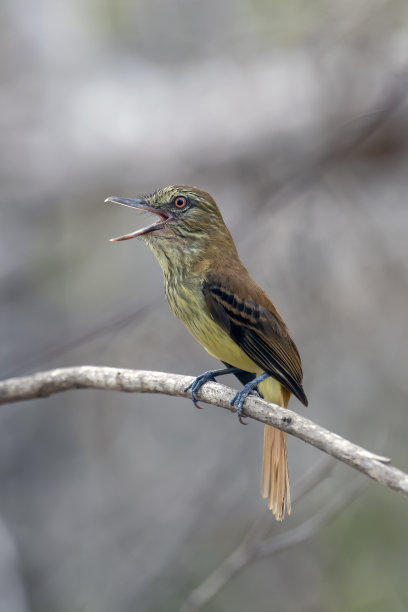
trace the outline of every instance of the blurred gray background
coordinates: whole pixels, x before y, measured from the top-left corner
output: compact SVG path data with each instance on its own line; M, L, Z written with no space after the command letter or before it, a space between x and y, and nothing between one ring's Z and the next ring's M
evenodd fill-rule
M96 364L196 374L218 365L171 315L165 302L160 268L143 242L109 243L108 238L140 228L147 220L133 211L102 203L108 195L134 196L169 184L192 183L209 191L218 202L249 271L268 292L286 320L302 355L309 409L292 400L291 407L328 428L388 457L407 471L408 330L408 206L408 6L405 0L302 1L86 0L3 0L0 6L0 173L1 377L67 365ZM179 610L189 594L238 545L253 522L268 513L259 492L263 426L253 421L243 428L231 414L211 406L198 412L189 401L166 397L74 391L47 399L1 407L0 416L0 612L157 612ZM408 530L406 500L339 465L328 478L295 505L292 516L279 525L270 516L270 535L281 534L312 517L351 482L361 482L362 490L335 518L302 544L248 564L204 607L206 611L359 612L407 611ZM322 454L294 438L288 442L293 495Z

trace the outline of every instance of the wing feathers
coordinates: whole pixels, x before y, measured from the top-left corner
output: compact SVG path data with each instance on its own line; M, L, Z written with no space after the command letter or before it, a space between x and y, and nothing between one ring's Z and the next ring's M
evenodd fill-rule
M244 288L242 281L238 283L234 276L220 275L216 277L213 275L208 277L203 287L204 296L209 310L216 321L254 362L293 393L301 402L307 405L307 399L302 387L302 371L300 358L296 346L290 336L287 328L267 296L247 275ZM241 296L245 291L246 297Z

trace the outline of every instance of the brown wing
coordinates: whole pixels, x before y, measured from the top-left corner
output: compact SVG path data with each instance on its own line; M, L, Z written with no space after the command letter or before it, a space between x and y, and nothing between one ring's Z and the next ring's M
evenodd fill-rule
M255 363L274 378L295 395L306 407L308 402L302 386L302 370L300 356L286 326L266 294L247 276L245 282L234 275L211 273L202 287L207 306L210 312L216 321Z

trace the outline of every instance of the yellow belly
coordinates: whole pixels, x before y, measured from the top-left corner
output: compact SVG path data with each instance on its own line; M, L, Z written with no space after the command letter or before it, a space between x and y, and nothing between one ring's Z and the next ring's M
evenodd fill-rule
M178 318L180 318L190 332L211 355L222 361L228 362L233 366L251 372L259 371L259 368L242 350L214 320L210 314L201 293L191 292L180 292L176 303L171 304L171 308Z
M211 355L220 360L240 369L254 373L257 377L264 372L230 337L214 320L208 310L201 290L195 291L185 287L178 287L177 295L168 296L170 307L173 312L185 325L190 332ZM280 405L282 399L281 384L270 376L258 386L265 399Z
M214 321L210 320L205 329L190 331L211 355L222 361L249 372L254 372L257 377L265 372L217 325ZM259 384L259 390L265 399L279 405L282 403L282 396L281 385L275 378L270 377ZM218 328L214 330L214 325Z

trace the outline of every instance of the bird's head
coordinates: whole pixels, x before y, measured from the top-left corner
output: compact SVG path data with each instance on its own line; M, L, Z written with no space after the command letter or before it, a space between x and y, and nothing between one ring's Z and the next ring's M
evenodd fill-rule
M151 195L147 195L136 199L117 197L108 197L105 202L111 202L143 210L157 215L158 219L155 223L126 235L111 239L115 242L141 237L147 242L162 264L163 254L168 258L175 254L183 253L183 257L192 261L203 255L214 239L220 241L229 247L233 241L220 212L214 200L210 194L195 187L178 185L161 188Z

